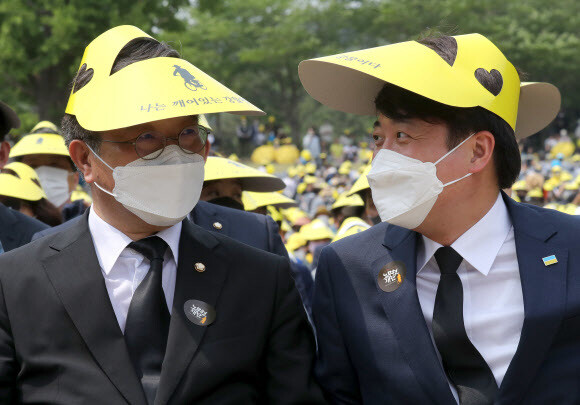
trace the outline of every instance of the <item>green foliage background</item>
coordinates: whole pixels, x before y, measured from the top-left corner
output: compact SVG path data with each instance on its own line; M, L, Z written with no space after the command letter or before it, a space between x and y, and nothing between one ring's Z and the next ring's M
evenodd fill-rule
M453 34L479 32L493 40L514 64L527 73L529 80L552 82L560 88L570 127L580 115L580 81L578 75L580 64L580 2L573 0L550 2L543 0L488 0L484 2L461 0L372 0L358 1L336 0L90 0L1 0L0 9L0 98L15 108L23 120L22 133L28 130L41 118L60 122L68 94L68 85L79 64L85 46L101 32L116 25L133 24L168 42L187 59L267 112L295 138L303 133L308 126L331 122L337 134L348 128L356 134L365 134L373 119L334 112L312 100L303 89L297 76L297 66L301 60L335 53L415 39L427 29ZM225 140L233 133L238 118L225 114L212 120L218 132Z

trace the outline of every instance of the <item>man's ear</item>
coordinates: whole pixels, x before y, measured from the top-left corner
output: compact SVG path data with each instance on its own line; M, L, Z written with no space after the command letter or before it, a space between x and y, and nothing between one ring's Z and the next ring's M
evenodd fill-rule
M211 142L210 144L209 140L206 140L206 144L204 150L204 156L203 154L204 161L207 161L207 159L209 155L211 147Z
M495 145L495 139L492 133L488 131L479 131L473 135L473 142L471 142L472 147L471 151L472 153L470 161L470 173L478 173L484 169L492 159Z
M4 142L0 142L0 169L2 169L7 163L9 158L10 148L10 144L6 141L2 141Z
M94 181L93 172L93 166L92 168L93 159L90 158L91 152L85 143L79 140L73 140L69 146L69 154L75 165L83 175L84 178L87 183L91 183Z

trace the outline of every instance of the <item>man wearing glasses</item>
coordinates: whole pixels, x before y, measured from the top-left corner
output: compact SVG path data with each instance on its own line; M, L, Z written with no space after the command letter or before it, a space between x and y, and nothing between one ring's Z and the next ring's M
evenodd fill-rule
M260 115L261 111L186 61L177 59L178 53L134 27L122 25L104 33L88 45L72 89L62 127L72 160L92 187L93 205L81 219L63 230L0 257L0 404L17 402L114 404L321 403L321 393L311 378L315 343L291 275L287 260L206 231L184 219L198 201L203 179L203 165L208 153L207 131L197 123L198 114L224 112ZM207 88L193 92L174 71L175 60Z

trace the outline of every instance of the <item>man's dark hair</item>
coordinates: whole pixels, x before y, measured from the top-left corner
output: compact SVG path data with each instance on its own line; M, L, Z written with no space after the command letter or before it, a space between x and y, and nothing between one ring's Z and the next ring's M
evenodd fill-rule
M111 75L128 66L133 63L158 57L172 57L179 58L180 56L178 52L165 43L149 38L136 38L125 45L118 54L113 65L110 73ZM74 140L80 140L84 142L96 152L98 152L101 143L101 139L98 132L90 131L83 128L78 122L75 115L65 114L61 123L61 128L67 147ZM73 93L79 90L91 81L93 75L93 68L87 69L86 64L83 64L77 73L71 87Z
M449 106L432 100L387 82L376 96L375 105L378 113L395 120L416 118L434 124L444 124L448 127L447 144L449 151L474 132L483 131L488 131L493 134L495 141L493 156L498 185L502 189L511 187L517 178L521 168L521 158L514 131L507 122L495 114L481 107L463 108ZM457 45L454 37L443 36L438 38L431 37L417 41L433 50L449 64L453 65L457 51ZM501 77L481 73L478 68L474 73L476 79L489 91L493 94L498 94L502 86Z

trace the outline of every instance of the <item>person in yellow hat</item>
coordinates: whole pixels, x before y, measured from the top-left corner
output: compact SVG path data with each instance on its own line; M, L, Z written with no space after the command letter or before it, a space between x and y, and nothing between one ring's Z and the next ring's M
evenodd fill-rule
M370 227L368 223L364 222L362 218L365 210L365 204L359 194L353 194L347 197L347 193L345 193L338 198L332 206L332 216L334 220L334 223L337 228L336 235L333 242L350 234L349 232L351 228L356 227L358 231L367 229Z
M0 172L0 202L9 207L31 217L35 218L44 223L50 226L56 226L62 223L63 219L60 210L47 200L46 195L40 184L38 176L34 169L24 163L18 162L13 162L6 165Z
M580 328L561 320L578 314L575 303L580 302L580 290L569 290L569 276L578 274L580 218L515 202L501 191L512 186L520 171L520 154L517 141L540 131L552 121L560 109L560 92L549 83L522 83L516 68L493 42L481 34L437 36L302 61L298 73L307 92L322 104L343 112L375 116L379 124L373 131L375 151L368 180L382 224L329 245L321 254L317 272L313 310L318 346L317 376L332 403L435 403L488 404L501 402L554 403L580 401L580 394L574 391L580 364L561 361L580 352Z
M7 252L30 242L34 234L49 227L40 221L6 206L0 202L0 254ZM5 136L14 128L20 128L20 120L14 111L4 102L0 101L0 170L4 167L8 160L10 149L10 144L5 140ZM14 183L14 180L7 178L10 183Z
M283 180L273 175L234 161L224 158L212 156L208 157L205 168L204 182L200 199L211 203L241 210L244 210L244 205L242 199L242 191L269 192L278 191L284 189L285 185Z
M42 187L51 203L64 212L65 205L71 202L70 198L71 194L76 188L79 183L79 174L76 170L70 156L64 140L53 123L46 121L40 121L32 130L30 134L26 135L15 144L10 153L10 159L26 164L36 170ZM65 215L66 220L83 213L86 206L82 203L77 207L67 207L67 211L74 211Z
M62 127L72 160L92 189L93 204L87 213L62 230L0 256L0 361L2 402L118 404L188 403L253 402L258 398L266 403L325 403L312 375L315 341L299 295L294 285L288 260L195 225L185 218L198 203L204 177L204 162L209 151L208 131L197 122L199 114L226 112L247 115L263 114L259 109L187 61L173 49L134 26L119 26L104 32L87 46L70 94Z

